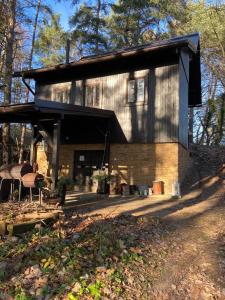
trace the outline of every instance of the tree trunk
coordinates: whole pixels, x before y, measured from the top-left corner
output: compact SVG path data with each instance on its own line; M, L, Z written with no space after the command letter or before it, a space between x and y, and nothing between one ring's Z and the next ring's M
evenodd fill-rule
M11 89L12 83L13 61L13 55L14 39L15 35L16 13L16 0L10 0L8 6L9 4L9 9L10 11L8 19L8 34L6 40L6 52L5 59L4 80L5 87L4 90L4 104L8 106L11 102ZM4 123L2 127L2 134L3 156L3 164L8 164L10 156L9 155L10 149L9 145L10 139L10 126L8 123Z
M101 0L98 0L97 6L96 19L96 28L95 32L96 36L95 47L95 53L98 54L99 54L99 30L100 20L101 4Z
M41 2L41 0L38 0L37 4L35 17L33 31L32 38L31 49L29 57L28 68L31 69L32 67L33 56L35 40L36 35L37 25L39 13ZM23 157L24 144L26 132L26 124L22 124L21 133L20 145L19 158L19 163L22 163ZM29 101L29 91L27 88L26 93L25 103ZM28 84L30 84L30 80L29 79Z
M193 111L193 107L192 107L190 108L189 109L189 144L190 146L193 142L193 122L194 118Z

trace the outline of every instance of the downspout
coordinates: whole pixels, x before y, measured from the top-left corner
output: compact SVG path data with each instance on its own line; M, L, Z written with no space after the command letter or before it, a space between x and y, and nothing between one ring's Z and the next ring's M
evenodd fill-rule
M22 81L27 88L33 95L34 97L35 95L35 93L30 86L25 80L24 76L22 74Z

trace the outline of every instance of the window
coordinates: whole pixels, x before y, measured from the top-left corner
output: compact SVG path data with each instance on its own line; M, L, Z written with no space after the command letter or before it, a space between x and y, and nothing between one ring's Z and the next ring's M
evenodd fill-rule
M65 103L69 103L70 101L70 91L68 90L59 90L57 91L56 89L55 94L55 100L58 102Z
M98 84L95 84L91 85L87 85L86 88L86 105L88 106L92 106L99 107L100 101L100 85Z
M145 98L145 78L136 78L134 79L128 80L128 103L139 103L144 102Z
M61 91L59 91L55 93L55 97L57 102L63 102L63 92Z
M129 80L128 83L128 103L135 103L136 101L136 91L135 84L136 86L135 80Z
M70 94L72 94L71 98L72 96L71 102L76 105L81 105L79 106L83 105L83 95L82 84L83 84L81 80L79 81L73 81L72 84L72 93Z

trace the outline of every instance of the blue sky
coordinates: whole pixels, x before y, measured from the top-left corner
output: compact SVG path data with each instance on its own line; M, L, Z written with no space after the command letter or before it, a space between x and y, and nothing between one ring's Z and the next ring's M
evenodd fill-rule
M75 5L73 5L71 4L72 0L63 0L59 1L55 0L51 0L47 1L51 4L51 6L55 13L59 13L61 16L61 25L65 28L63 29L68 30L69 28L68 22L70 17L74 14L75 10ZM95 3L91 0L86 0L86 3L91 4ZM108 0L108 4L109 3L115 2L112 0Z
M54 0L51 0L49 1L55 13L59 13L61 16L61 25L65 28L63 29L68 30L69 28L69 27L68 23L69 19L75 11L75 8L72 4L71 6L71 1L62 0L59 2L58 2Z

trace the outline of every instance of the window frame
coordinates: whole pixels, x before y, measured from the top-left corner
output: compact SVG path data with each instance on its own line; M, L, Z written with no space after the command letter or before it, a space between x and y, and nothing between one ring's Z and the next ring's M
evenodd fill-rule
M86 83L85 86L85 106L86 106L90 107L95 107L100 108L101 106L101 86L100 82L92 82L90 83ZM88 103L88 96L87 89L90 88L92 89L92 93L93 93L91 106L90 105L90 103ZM97 92L97 86L98 88L98 101L96 104L97 94L95 91L95 99L94 96L94 88L95 88Z
M148 74L141 76L135 76L132 78L128 77L126 81L126 105L131 106L142 105L146 104L148 97L148 84L149 72ZM138 101L138 94L137 83L139 79L143 79L144 81L144 97L143 101ZM135 101L133 102L129 102L129 82L131 81L135 81Z

